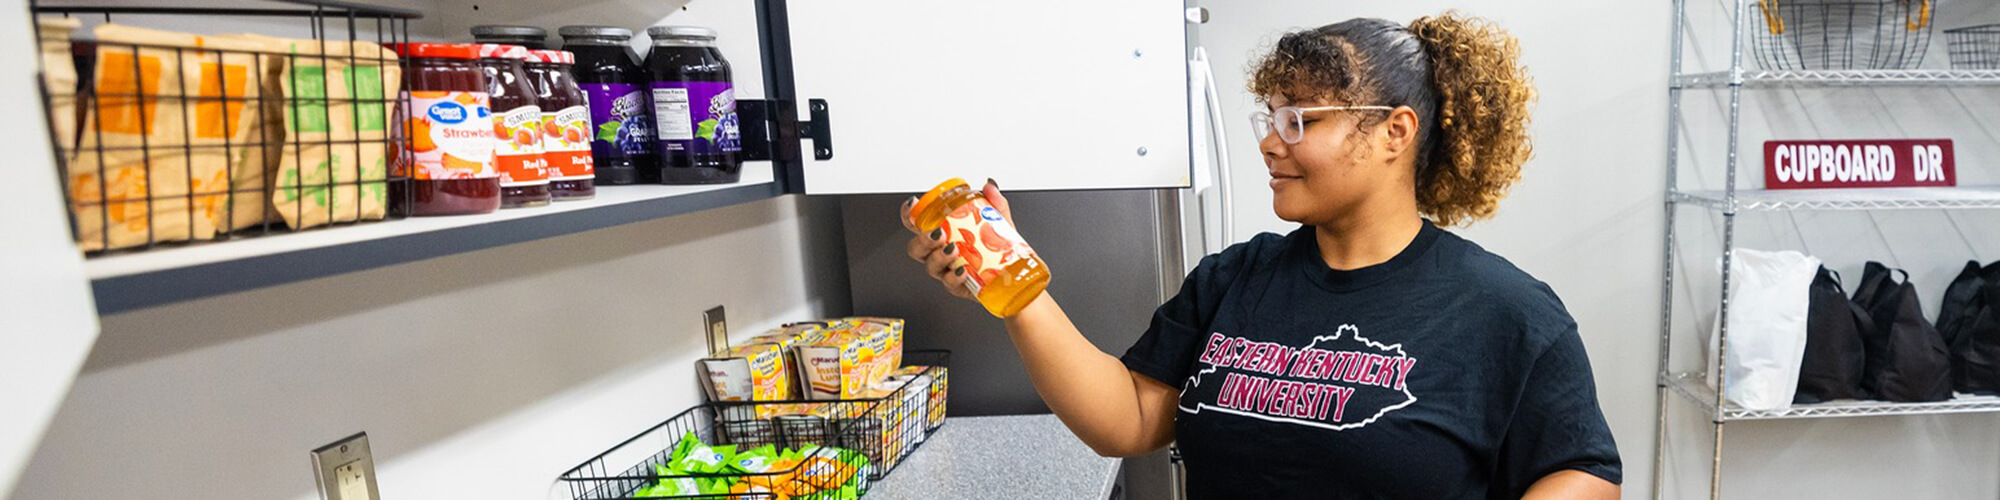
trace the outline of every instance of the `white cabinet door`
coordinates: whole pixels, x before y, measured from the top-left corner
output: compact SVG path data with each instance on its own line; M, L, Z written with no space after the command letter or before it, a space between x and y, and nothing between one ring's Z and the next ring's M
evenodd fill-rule
M0 497L7 497L65 396L98 334L97 316L79 251L72 241L46 123L40 116L35 35L25 7L0 8L0 25L13 28L0 31L0 100L14 104L14 118L0 124L0 150L9 152L7 161L0 164L0 172L17 184L0 200L0 268Z
M991 176L1009 190L1185 187L1190 178L1184 7L1180 0L1101 0L1079 1L791 0L787 2L800 118L807 119L806 98L828 100L834 154L831 160L815 161L809 142L803 147L805 190L812 194L917 192L955 175L976 183Z

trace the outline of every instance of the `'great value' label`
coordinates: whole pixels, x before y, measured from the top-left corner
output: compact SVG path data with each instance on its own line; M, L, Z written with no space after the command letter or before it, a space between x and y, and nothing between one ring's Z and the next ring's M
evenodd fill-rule
M412 115L404 125L416 167L411 175L420 180L437 180L491 178L497 176L493 160L495 135L493 119L489 107L489 95L484 92L409 91Z

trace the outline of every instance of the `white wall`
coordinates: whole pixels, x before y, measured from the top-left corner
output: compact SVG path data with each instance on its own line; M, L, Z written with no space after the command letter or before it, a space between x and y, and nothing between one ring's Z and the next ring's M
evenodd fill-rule
M1323 2L1291 1L1211 2L1212 21L1201 30L1220 81L1237 176L1237 241L1261 231L1285 231L1294 227L1272 216L1266 173L1244 118L1257 107L1243 86L1245 67L1283 32L1358 17L1381 17L1401 22L1453 8L1495 20L1520 38L1524 61L1542 96L1534 111L1535 157L1495 219L1457 230L1554 286L1576 318L1591 355L1603 406L1626 462L1626 498L1650 498L1656 399L1653 380L1658 343L1666 104L1671 17L1670 2L1571 2L1503 1ZM2000 488L1992 470L2000 465L2000 432L1989 415L1731 425L1727 430L1724 492L1733 498L1992 498ZM1745 178L1761 179L1760 141L1773 138L1850 137L1950 137L1958 140L1960 171L1968 184L1995 182L1995 171L1979 160L1996 152L1991 115L1965 109L1991 109L2000 92L1960 89L1945 95L1911 90L1843 90L1831 94L1772 89L1750 93L1743 146ZM2000 259L2000 223L1985 212L1911 212L1886 214L1840 213L1744 216L1738 235L1742 248L1807 248L1856 282L1864 259L1879 259L1910 269L1931 315L1941 289L1967 258ZM1677 401L1668 458L1669 498L1706 498L1710 426ZM1725 93L1688 91L1691 136L1682 146L1702 153L1683 162L1684 188L1699 182L1721 187ZM1695 273L1711 273L1719 244L1719 219L1693 210L1683 211L1681 262ZM1993 6L1946 4L1937 18L1943 28L2000 20ZM1680 304L1702 304L1712 319L1714 292L1684 289L1676 292ZM1677 310L1677 333L1691 339L1701 310ZM1691 55L1689 70L1726 65L1726 52ZM1726 49L1727 29L1696 34L1703 47ZM1946 67L1941 33L1926 67ZM1712 10L1716 1L1695 2Z
M0 123L0 148L31 153L8 161L0 170L20 184L18 191L0 199L0 230L7 235L0 249L0 299L0 354L0 419L0 498L6 497L58 407L98 333L95 308L68 228L60 180L56 174L46 126L39 120L24 118ZM25 9L0 9L0 26L15 27L0 33L1 96L37 96L37 42ZM38 109L33 105L23 105L22 110Z
M558 474L699 400L690 361L706 353L698 313L719 303L728 306L732 329L738 337L785 321L816 317L848 308L836 203L788 197L675 218L646 222L106 317L102 337L20 483L17 500L140 497L159 500L316 499L307 451L360 430L370 433L384 499L458 498L541 499Z

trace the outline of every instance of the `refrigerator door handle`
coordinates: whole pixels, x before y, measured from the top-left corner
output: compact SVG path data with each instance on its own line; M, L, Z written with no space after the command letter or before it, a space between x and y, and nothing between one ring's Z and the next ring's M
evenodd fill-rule
M1218 91L1213 71L1204 47L1195 47L1191 64L1198 67L1200 72L1200 84L1206 106L1205 110L1208 121L1208 134L1200 140L1213 140L1215 159L1214 163L1219 211L1221 248L1210 248L1207 244L1207 234L1203 234L1204 250L1209 253L1217 252L1234 242L1233 225L1233 173ZM1203 210L1204 219L1207 213Z

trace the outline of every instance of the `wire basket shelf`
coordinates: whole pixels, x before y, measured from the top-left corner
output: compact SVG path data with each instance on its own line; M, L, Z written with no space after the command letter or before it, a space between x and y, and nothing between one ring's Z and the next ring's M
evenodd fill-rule
M711 402L690 408L562 474L557 481L569 500L694 499L738 500L745 499L845 500L866 492L873 483L882 480L943 425L947 398L949 351L908 351L905 357L914 365L927 367L921 374L880 398L827 401ZM768 445L777 449L810 450L792 466L761 471L728 470L712 473L671 473L666 469L689 438L711 446L734 446L738 452ZM665 484L697 485L704 481L744 485L745 492L664 494L648 489Z
M1825 2L1770 0L1753 1L1751 16L1747 24L1755 57L1760 67L1769 70L1813 70L1914 69L1921 65L1929 46L1937 0L1884 0L1865 2Z
M87 256L404 218L411 204L410 178L396 167L408 164L409 147L391 118L404 104L399 85L407 64L388 48L407 41L412 11L344 3L297 0L297 8L132 7L30 4L37 16L42 101L74 238ZM145 24L178 24L204 17L250 17L284 19L276 27L310 34L304 38L196 34L146 29Z
M2000 69L2000 23L1943 30L1947 37L1948 55L1952 68L1970 70L1991 70Z

